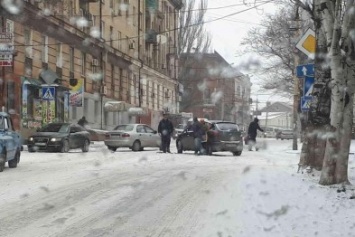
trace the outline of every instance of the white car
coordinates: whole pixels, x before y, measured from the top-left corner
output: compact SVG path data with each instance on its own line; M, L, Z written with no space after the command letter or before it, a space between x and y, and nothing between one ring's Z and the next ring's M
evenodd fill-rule
M112 151L116 151L120 147L127 147L135 151L142 151L146 147L155 147L159 148L161 143L161 138L158 134L156 130L153 129L147 125L143 124L127 124L121 125L116 126L114 130L107 133L106 138L104 142L108 149Z

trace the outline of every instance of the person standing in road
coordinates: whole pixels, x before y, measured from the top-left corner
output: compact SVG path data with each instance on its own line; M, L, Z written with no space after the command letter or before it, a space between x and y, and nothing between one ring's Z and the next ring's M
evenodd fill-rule
M78 124L83 127L85 127L88 123L88 122L85 117L84 115L80 120L79 118Z
M197 117L194 117L192 127L191 125L191 130L193 131L195 147L195 155L200 155L204 154L204 149L202 146L202 138L204 134L205 136L205 132L202 125L198 120Z
M258 151L259 148L258 147L256 143L257 131L257 130L261 130L259 131L264 132L264 130L260 128L259 124L259 120L258 118L254 118L254 119L250 124L248 130L248 137L249 135L248 143L249 151L252 151L253 144L255 146L255 150Z
M166 153L166 152L171 153L170 148L171 137L173 133L174 129L174 127L172 123L168 118L168 114L167 113L163 113L163 117L158 126L158 132L161 137L161 147L163 152Z

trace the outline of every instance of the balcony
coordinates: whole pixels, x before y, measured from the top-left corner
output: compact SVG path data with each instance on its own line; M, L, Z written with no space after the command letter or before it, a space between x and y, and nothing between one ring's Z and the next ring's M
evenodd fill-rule
M148 29L146 33L146 39L145 37L146 43L154 44L157 44L157 38L158 32L156 30L152 29Z

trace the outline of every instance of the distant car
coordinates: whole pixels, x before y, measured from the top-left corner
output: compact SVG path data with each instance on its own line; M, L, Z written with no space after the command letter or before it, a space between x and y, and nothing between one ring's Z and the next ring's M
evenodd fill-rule
M187 125L181 124L177 125L174 129L175 130L174 133L173 138L176 139L179 134L181 134L186 126Z
M54 151L63 153L67 152L71 149L81 148L83 152L88 152L90 143L89 132L84 128L79 125L75 124L65 123L50 123L38 130L38 131L28 138L28 144L27 144L29 152L42 151Z
M143 124L126 124L124 125L119 125L115 127L113 131L109 131L106 136L106 138L104 142L108 149L112 151L116 151L120 147L127 147L135 151L142 151L146 147L155 147L159 148L161 143L161 138L158 134L156 130L153 129L147 125Z
M227 151L232 152L234 156L239 156L242 154L243 146L243 135L237 124L232 122L220 121L216 121L212 123L208 122L211 127L208 133L208 140L207 138L208 145L204 144L207 149L207 154L212 155L213 152ZM177 137L176 144L178 153L183 153L183 151L194 151L195 149L193 133L192 131L187 129Z
M20 160L22 142L21 144L21 138L19 134L14 130L12 120L9 114L5 112L0 112L0 172L4 171L5 164L7 161L9 168L16 168Z
M280 138L281 140L288 139L286 140L293 139L293 130L282 130L280 134Z

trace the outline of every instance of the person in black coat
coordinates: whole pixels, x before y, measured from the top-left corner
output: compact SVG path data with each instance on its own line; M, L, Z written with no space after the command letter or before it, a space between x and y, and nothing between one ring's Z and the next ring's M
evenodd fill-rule
M164 153L169 152L167 153L171 153L170 151L170 147L171 137L173 133L174 129L174 127L172 123L168 118L168 114L166 113L163 114L163 118L159 123L158 128L158 132L161 137L161 148Z
M264 132L264 130L260 128L259 124L259 120L258 118L254 118L254 121L250 123L248 130L248 136L249 140L248 141L249 151L251 151L254 144L255 146L256 151L258 150L257 143L256 145L257 130L261 130L259 131Z
M80 120L79 118L78 124L83 127L85 127L88 123L88 122L85 117L84 115Z

